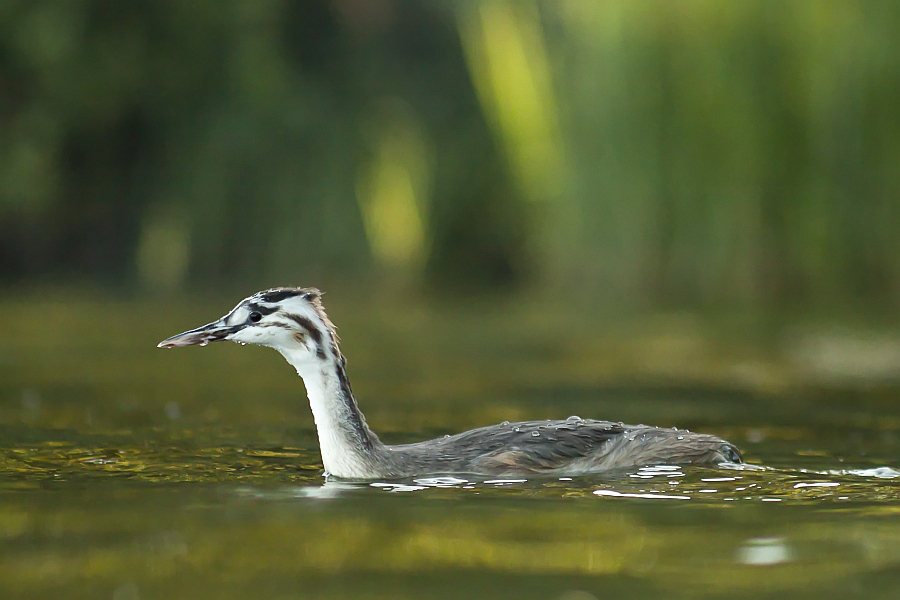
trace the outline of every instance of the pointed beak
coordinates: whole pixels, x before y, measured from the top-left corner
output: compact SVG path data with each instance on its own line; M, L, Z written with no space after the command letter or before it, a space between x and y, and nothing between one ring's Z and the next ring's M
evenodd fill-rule
M195 329L178 334L160 342L157 347L162 348L172 348L196 345L204 346L211 342L224 340L230 334L240 329L240 326L227 326L222 318L214 322Z

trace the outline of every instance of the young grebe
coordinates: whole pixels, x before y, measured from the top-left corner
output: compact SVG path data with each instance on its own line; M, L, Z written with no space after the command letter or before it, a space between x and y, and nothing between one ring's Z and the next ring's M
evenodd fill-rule
M212 323L163 340L157 347L170 348L227 340L276 348L304 380L317 429L325 474L347 479L373 479L444 473L467 473L489 475L535 474L576 475L651 464L696 464L741 463L741 454L732 444L715 436L679 430L570 417L565 420L528 421L487 426L451 436L406 445L386 445L371 431L353 396L334 327L324 311L318 290L309 288L278 288L262 291L240 302L230 313Z

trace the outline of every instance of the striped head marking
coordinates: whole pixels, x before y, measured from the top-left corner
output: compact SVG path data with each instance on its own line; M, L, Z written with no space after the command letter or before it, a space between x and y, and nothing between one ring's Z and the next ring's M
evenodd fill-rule
M243 344L252 344L271 347L299 358L313 362L325 360L329 355L335 356L336 338L333 326L324 311L320 299L322 293L312 288L275 288L259 292L243 300L225 316L209 324L171 337L160 343L157 347L170 348L197 345L202 346L215 341L229 340Z

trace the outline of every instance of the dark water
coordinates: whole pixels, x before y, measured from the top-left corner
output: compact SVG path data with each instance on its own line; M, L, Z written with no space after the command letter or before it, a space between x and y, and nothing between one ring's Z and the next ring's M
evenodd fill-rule
M158 339L214 318L222 307L196 307L174 315L149 306L81 301L67 304L6 304L0 341L0 598L33 598L503 598L896 598L900 596L900 408L897 394L884 386L818 390L807 387L723 385L714 368L708 378L636 377L624 364L598 378L602 351L591 346L591 334L558 342L552 327L512 325L409 314L397 320L339 310L355 389L372 425L389 442L411 441L506 419L582 416L680 426L720 434L742 447L751 463L745 468L700 469L660 466L601 476L570 479L477 479L446 476L373 483L323 482L314 431L299 381L274 351L225 345L176 352L155 350Z

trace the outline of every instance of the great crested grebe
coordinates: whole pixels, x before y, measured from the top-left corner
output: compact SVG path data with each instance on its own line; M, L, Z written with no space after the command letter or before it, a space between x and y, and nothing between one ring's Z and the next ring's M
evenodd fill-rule
M275 288L256 293L240 302L231 312L210 324L170 337L157 345L164 349L227 340L270 347L279 351L303 379L316 425L325 474L348 479L392 478L429 474L467 473L489 475L535 474L576 475L651 464L698 464L741 463L741 453L730 443L715 436L679 430L571 417L565 420L506 422L428 441L401 445L385 445L370 429L353 396L335 329L322 307L320 291L310 288Z

